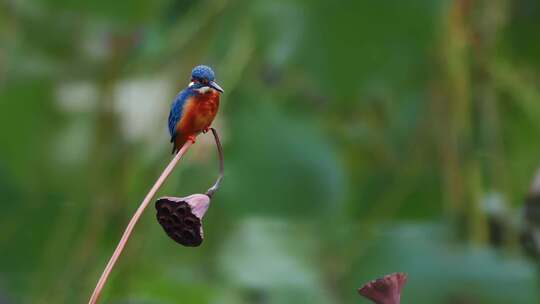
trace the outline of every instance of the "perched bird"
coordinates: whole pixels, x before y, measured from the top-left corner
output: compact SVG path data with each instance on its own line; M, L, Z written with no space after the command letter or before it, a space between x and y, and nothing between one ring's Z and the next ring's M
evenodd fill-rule
M195 67L192 71L191 80L188 86L177 95L171 107L168 123L173 147L172 153L178 151L184 144L188 140L195 142L195 137L201 132L206 132L215 118L218 110L220 99L220 94L224 92L222 88L215 82L215 75L212 69L207 66L202 65Z

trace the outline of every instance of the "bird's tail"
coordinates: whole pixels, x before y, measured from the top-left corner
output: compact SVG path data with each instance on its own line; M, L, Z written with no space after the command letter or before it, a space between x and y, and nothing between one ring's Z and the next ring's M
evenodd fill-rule
M178 152L186 142L187 140L187 139L181 136L176 136L173 142L172 154L174 154Z

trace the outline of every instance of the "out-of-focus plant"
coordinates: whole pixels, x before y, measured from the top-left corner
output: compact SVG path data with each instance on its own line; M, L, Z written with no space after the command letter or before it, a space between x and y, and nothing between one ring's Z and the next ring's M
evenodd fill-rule
M540 168L534 178L525 201L525 204L523 209L524 225L521 235L521 242L526 252L532 257L536 259L540 259Z

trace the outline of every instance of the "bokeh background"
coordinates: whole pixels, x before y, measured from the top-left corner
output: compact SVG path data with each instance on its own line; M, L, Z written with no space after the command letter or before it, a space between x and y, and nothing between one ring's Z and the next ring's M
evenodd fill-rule
M216 126L224 139L226 177L205 218L205 240L200 248L183 248L168 238L156 221L153 206L143 215L102 296L103 303L368 303L355 292L366 281L398 270L410 274L403 296L403 303L540 303L538 251L540 212L529 192L540 163L540 4L538 0L421 0L403 1L211 0L205 1L141 0L123 1L101 0L1 0L0 9L0 303L85 303L134 210L171 157L166 125L169 106L177 92L187 85L192 67L201 63L212 65L225 92ZM211 135L201 135L159 194L181 196L205 191L217 176L217 158Z

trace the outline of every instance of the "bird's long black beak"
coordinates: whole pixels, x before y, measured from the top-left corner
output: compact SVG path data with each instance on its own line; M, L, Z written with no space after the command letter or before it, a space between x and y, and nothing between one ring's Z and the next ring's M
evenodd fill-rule
M211 81L209 83L210 87L211 87L222 93L225 91L216 83L217 82Z

